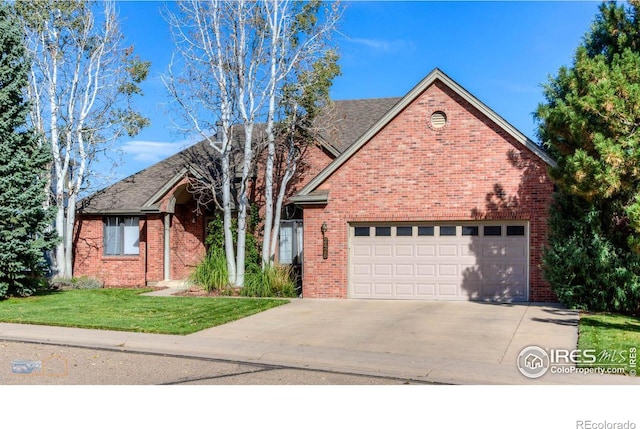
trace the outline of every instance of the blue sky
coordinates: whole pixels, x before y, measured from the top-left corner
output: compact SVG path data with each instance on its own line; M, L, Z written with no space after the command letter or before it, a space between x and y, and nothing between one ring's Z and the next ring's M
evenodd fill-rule
M346 7L340 26L340 33L334 39L341 56L342 75L335 80L332 92L333 99L349 99L403 96L434 68L438 67L534 141L536 125L531 114L543 100L541 85L562 66L571 64L573 53L596 15L599 3L594 1L584 2L520 2L394 1L357 1L344 3ZM132 139L123 139L117 143L126 152L114 173L119 178L126 177L184 148L192 142L177 132L172 124L171 115L164 106L169 100L159 76L165 72L173 49L167 25L161 15L162 1L120 1L118 5L127 44L132 44L141 58L152 62L151 73L143 88L145 95L137 101L138 108L152 120L151 126Z

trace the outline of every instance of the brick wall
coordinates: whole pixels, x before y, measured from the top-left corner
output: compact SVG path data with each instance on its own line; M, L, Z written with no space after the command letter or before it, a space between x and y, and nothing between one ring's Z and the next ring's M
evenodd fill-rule
M93 216L81 215L77 216L74 261L74 276L90 276L98 278L108 287L143 287L150 283L158 282L164 279L164 214L148 214L140 217L140 255L122 256L104 256L103 216ZM175 204L175 213L172 217L170 232L170 261L171 279L186 279L205 254L204 238L205 232L204 217L195 213L195 203L191 200L188 204ZM186 184L182 181L169 191L159 204L166 210L168 202L177 190Z
M146 244L147 231L145 219L141 218L139 223L140 231L140 254L129 256L110 256L104 255L103 233L103 216L78 216L76 224L76 234L74 260L74 276L89 276L97 278L103 282L105 286L118 287L142 287L146 285L145 276Z
M551 200L553 185L548 177L546 164L446 86L437 81L422 94L328 178L318 189L330 189L328 205L321 207L304 207L304 239L305 253L303 293L305 297L322 298L343 298L347 297L348 271L348 226L350 222L371 221L415 221L501 219L529 220L530 224L530 301L554 301L554 296L541 276L541 250L545 243L547 210ZM428 127L428 120L434 111L445 111L448 123L441 130ZM320 227L324 221L328 225L329 259L322 260L322 238Z
M171 273L172 279L186 279L205 255L204 236L204 218L198 215L194 212L195 204L188 205L176 205L175 212L172 221L170 235L170 247L171 251L170 255Z

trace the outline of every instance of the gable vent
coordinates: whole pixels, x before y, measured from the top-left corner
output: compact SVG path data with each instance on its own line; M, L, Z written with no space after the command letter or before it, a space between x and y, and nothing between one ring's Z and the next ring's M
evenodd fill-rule
M432 127L436 129L437 129L441 128L445 126L447 122L447 118L445 113L441 111L436 111L431 115L430 122Z

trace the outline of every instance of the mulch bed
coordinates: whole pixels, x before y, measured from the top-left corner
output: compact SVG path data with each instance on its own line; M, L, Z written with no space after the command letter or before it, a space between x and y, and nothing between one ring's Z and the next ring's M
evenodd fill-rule
M181 291L174 294L176 296L206 297L222 297L235 296L233 297L241 296L239 289L231 289L224 291L214 291L208 292L202 288L197 286L192 286L187 289Z

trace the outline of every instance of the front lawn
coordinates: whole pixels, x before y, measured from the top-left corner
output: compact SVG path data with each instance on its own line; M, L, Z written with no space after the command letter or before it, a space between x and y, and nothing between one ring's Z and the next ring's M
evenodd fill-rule
M52 292L27 298L11 298L0 302L0 322L35 324L125 331L185 335L240 319L289 302L281 299L235 298L160 297L140 296L149 289L95 289Z
M590 350L595 350L596 364L587 364L581 365L587 367L612 368L625 368L625 374L637 375L638 367L638 348L640 348L640 319L636 317L625 316L613 314L592 314L586 313L581 315L579 327L579 349L583 351Z

